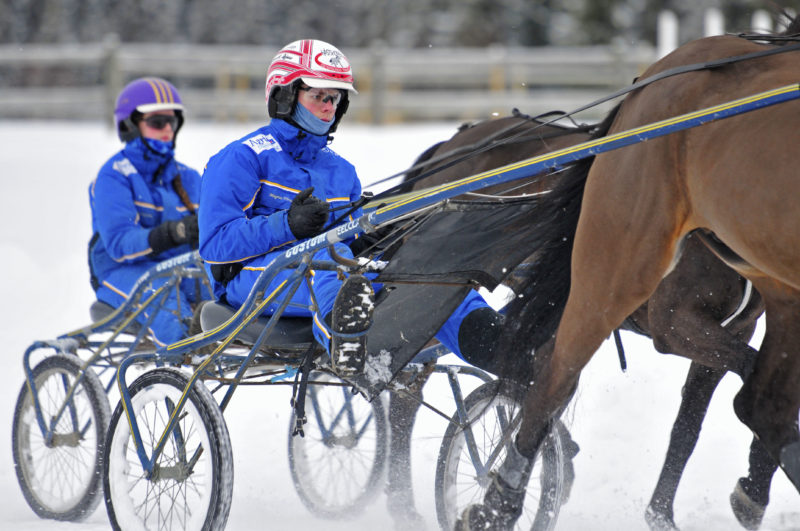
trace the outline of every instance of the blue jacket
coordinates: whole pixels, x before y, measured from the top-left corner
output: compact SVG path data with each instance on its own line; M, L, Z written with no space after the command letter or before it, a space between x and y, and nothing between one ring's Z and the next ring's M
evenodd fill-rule
M353 166L326 146L328 137L309 134L283 120L273 119L269 124L231 143L210 159L203 175L201 198L203 206L199 213L200 253L207 264L239 262L246 266L250 261L296 241L288 225L287 213L294 195L309 187L314 186L313 196L328 202L331 207L345 206L361 197L361 185ZM330 221L342 214L345 210L332 211ZM216 282L214 292L218 295L225 289ZM361 215L359 210L349 217Z
M190 213L173 187L173 180L178 175L195 211L199 206L200 177L197 171L175 161L173 152L158 153L146 146L140 137L129 143L102 166L97 177L88 188L92 213L93 236L89 246L89 261L94 287L113 271L134 263L140 265L148 260L154 264L165 259L191 250L189 245L182 245L154 255L148 244L149 231L164 221L180 219Z

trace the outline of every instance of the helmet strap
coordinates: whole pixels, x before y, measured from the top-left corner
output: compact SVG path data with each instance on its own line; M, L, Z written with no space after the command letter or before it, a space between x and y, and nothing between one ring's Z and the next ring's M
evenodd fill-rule
M299 84L299 80L287 85L283 85L274 87L271 92L268 102L268 113L271 118L290 119L296 103L297 95L297 87Z
M135 119L136 111L119 123L118 131L118 135L121 141L125 143L128 143L141 136L138 126L138 120Z

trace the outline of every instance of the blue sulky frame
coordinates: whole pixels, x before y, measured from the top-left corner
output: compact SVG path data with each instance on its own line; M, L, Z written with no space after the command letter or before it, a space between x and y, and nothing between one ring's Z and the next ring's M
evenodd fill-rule
M151 354L135 354L123 360L117 373L117 380L122 402L142 466L148 476L153 472L155 463L164 447L167 436L173 429L185 402L190 386L217 362L241 362L221 405L224 409L261 344L276 325L280 316L308 272L313 269L337 269L337 263L312 261L313 254L325 247L365 232L371 232L380 225L462 194L489 186L532 176L541 172L557 170L572 162L647 140L780 103L800 98L800 84L792 84L590 141L458 180L381 206L357 219L334 228L325 233L295 245L279 255L265 268L242 307L227 321L213 330L163 348ZM132 406L125 375L128 368L135 363L182 364L191 352L220 340L210 355L192 357L199 361L151 456L146 456ZM247 356L227 357L222 353L244 327L257 318L266 306L278 300L281 295L283 300ZM265 293L265 288L278 273L290 267L294 272L271 293Z
M147 347L146 335L147 329L160 311L170 311L163 308L163 304L168 294L184 279L205 279L206 274L198 251L193 251L160 263L154 266L138 279L124 303L114 311L90 325L71 331L53 340L36 341L27 348L23 356L23 367L37 422L45 439L49 444L53 439L55 427L68 409L73 407L72 397L80 382L78 378L65 393L64 402L56 414L47 421L44 417L41 407L31 364L33 353L40 349L52 349L58 354L77 354L78 350L87 350L93 353L88 359L83 359L82 372L92 369L99 373L116 370L120 360ZM148 288L154 279L169 277L162 285L148 293ZM92 336L108 332L109 336L102 340L95 340ZM115 378L110 378L104 388L107 393L113 385ZM149 314L141 324L137 319L146 310ZM132 338L120 339L123 334ZM79 431L84 432L87 427L82 427Z

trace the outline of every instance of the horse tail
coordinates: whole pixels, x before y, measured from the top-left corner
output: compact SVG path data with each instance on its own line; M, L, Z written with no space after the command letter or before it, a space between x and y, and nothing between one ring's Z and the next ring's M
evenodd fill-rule
M570 287L571 255L587 177L594 157L590 157L576 162L567 168L554 188L542 198L536 220L528 229L534 241L535 252L529 257L525 266L516 272L515 284L519 287L514 298L507 307L505 324L497 344L497 352L518 353L534 350L542 346L556 331L566 302ZM619 104L610 114L591 131L592 138L602 137L608 132L619 108Z
M535 246L536 250L531 256L523 273L526 278L516 296L507 307L505 325L498 343L498 352L516 352L538 348L555 332L565 305L570 285L570 265L572 248L585 184L591 161L583 160L571 166L566 172L556 188L543 197L540 214L534 224L527 228L537 242Z

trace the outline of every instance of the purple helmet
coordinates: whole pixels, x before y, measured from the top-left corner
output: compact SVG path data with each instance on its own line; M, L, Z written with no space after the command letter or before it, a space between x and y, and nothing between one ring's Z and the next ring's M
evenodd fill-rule
M139 136L138 121L142 114L162 110L174 110L179 122L175 132L176 136L183 123L183 104L177 89L169 82L163 79L155 77L146 77L134 80L124 87L117 98L114 114L119 138L124 142L129 142Z

